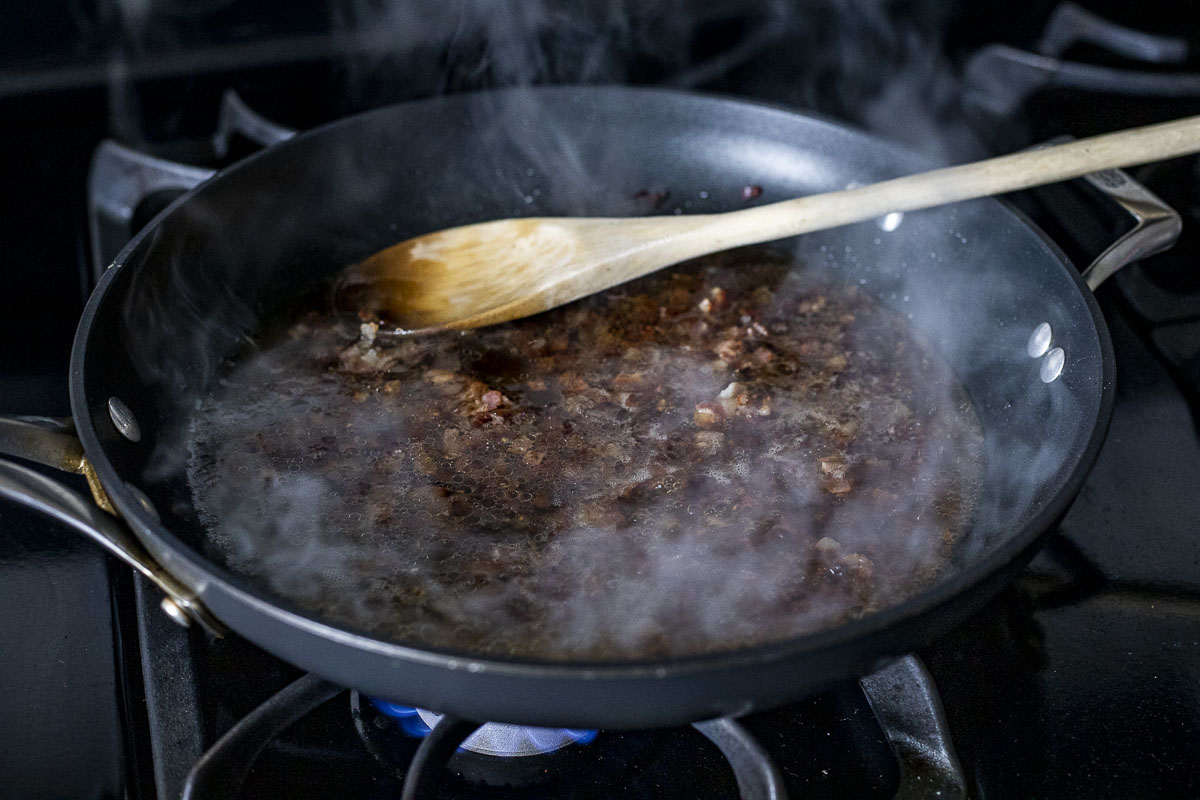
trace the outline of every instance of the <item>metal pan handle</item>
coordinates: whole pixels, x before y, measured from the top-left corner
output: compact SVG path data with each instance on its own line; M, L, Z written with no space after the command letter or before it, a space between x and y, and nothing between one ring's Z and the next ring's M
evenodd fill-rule
M1094 291L1106 280L1126 265L1166 250L1173 246L1180 236L1182 225L1181 216L1162 200L1123 171L1114 169L1085 175L1084 179L1109 197L1134 218L1135 226L1106 249L1083 271L1082 276L1089 287Z
M136 537L116 515L111 503L86 457L71 420L40 417L0 416L0 454L14 456L84 476L87 480L95 502L50 478L25 467L0 458L0 495L47 515L81 532L154 583L165 594L160 607L177 623L188 627L194 622L214 636L222 636L226 629L199 601L194 592L166 572L152 557Z
M1182 221L1178 212L1122 169L1110 169L1084 175L1082 178L1111 200L1134 220L1134 226L1098 255L1081 274L1090 289L1094 291L1119 270L1132 263L1169 249L1176 243L1182 230ZM1064 135L1048 140L1030 149L1038 149L1072 141L1075 137Z

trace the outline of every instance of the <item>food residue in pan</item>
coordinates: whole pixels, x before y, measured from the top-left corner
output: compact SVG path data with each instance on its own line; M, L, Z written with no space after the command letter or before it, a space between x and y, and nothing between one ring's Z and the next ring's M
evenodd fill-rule
M915 336L910 325L854 287L838 286L783 256L759 248L712 256L532 318L476 331L416 337L391 333L385 320L314 309L263 334L254 349L234 359L191 423L189 475L195 501L220 557L269 591L335 622L399 642L460 652L543 659L626 660L706 653L787 639L893 605L930 584L969 528L982 474L982 432L971 405L949 367Z

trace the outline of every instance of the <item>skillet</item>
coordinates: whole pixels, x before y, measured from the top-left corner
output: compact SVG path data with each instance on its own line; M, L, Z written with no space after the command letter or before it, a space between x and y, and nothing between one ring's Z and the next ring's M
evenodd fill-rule
M967 618L1015 576L1070 505L1102 443L1112 405L1114 365L1110 339L1091 290L1121 264L1172 243L1179 219L1116 171L1097 178L1140 218L1137 233L1109 250L1085 280L1045 236L1006 204L988 199L817 234L787 243L801 261L830 261L848 280L867 279L876 297L906 314L962 378L984 428L987 468L975 527L939 581L906 602L832 629L752 648L663 661L576 663L484 657L377 639L271 596L223 565L206 542L178 458L154 445L171 439L224 358L288 300L327 281L332 273L395 241L442 227L519 215L625 215L645 212L634 198L643 190L669 190L684 212L718 212L743 206L742 187L762 185L764 202L928 169L923 158L829 121L767 106L680 92L619 87L552 88L488 92L412 102L355 116L296 137L223 171L173 203L124 248L98 283L80 322L70 365L72 424L6 418L0 425L0 451L86 473L96 496L115 516L28 468L0 461L0 494L45 511L93 537L160 583L170 614L217 632L227 627L282 658L346 687L466 718L532 725L618 729L673 725L783 704L914 649ZM1030 335L1045 324L1049 351L1030 355Z

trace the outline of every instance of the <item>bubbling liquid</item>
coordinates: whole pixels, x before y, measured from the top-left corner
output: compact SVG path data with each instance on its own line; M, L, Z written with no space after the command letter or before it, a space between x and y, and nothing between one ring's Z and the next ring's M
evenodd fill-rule
M289 319L260 337L253 352L233 360L191 420L188 477L216 556L266 589L335 623L401 643L472 654L555 660L625 660L678 656L739 648L802 635L894 604L931 584L969 528L983 469L980 424L952 371L901 319L854 288L832 285L816 273L765 250L745 250L703 259L526 320L468 332L416 337L389 333L386 322L315 310Z

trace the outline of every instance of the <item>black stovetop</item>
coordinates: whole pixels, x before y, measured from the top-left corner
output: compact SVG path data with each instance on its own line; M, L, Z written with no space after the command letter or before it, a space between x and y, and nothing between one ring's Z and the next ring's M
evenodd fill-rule
M1018 582L971 620L917 654L928 668L945 712L945 727L972 797L1200 796L1200 561L1193 534L1200 529L1200 505L1193 500L1200 470L1200 269L1200 172L1191 159L1136 172L1185 216L1185 234L1176 250L1130 268L1098 292L1117 354L1117 399L1109 436L1071 512ZM0 505L0 729L0 794L6 797L178 797L188 771L227 730L302 674L235 636L218 642L176 627L158 612L156 594L67 529L6 503ZM66 362L73 330L92 278L85 210L85 175L98 141L124 127L110 121L112 89L88 84L21 95L0 79L0 157L7 181L0 212L4 288L0 293L0 411L25 414L66 415ZM737 797L738 784L720 752L697 730L609 733L497 772L486 757L458 756L446 796L503 796L485 781L516 781L520 797ZM890 797L903 785L920 793L932 777L903 773L858 681L851 679L818 697L741 720L776 763L790 796ZM363 699L344 691L287 729L261 753L237 797L399 796L405 755L419 744ZM233 87L269 114L301 127L370 103L343 93L347 68L313 59L212 70L183 78L150 76L135 87L144 149L182 159L199 158L223 89ZM1081 134L1200 111L1200 95L1115 98L1090 88L1024 83L1024 96L995 99L969 81L959 86L974 125L990 125L968 147L1002 150L1065 132ZM859 115L845 91L797 93L781 71L737 63L699 83L703 87L812 106L887 131L885 122ZM1021 201L1081 265L1098 250L1096 238L1063 223L1034 198ZM964 76L990 39L985 23L957 20L963 43L948 65ZM1025 53L1038 38L1014 23L994 33ZM1187 62L1153 66L1154 74L1192 76ZM1092 58L1091 50L1077 47L1070 56ZM377 754L397 753L398 767ZM997 126L995 108L1009 115ZM411 95L431 89L409 84Z

